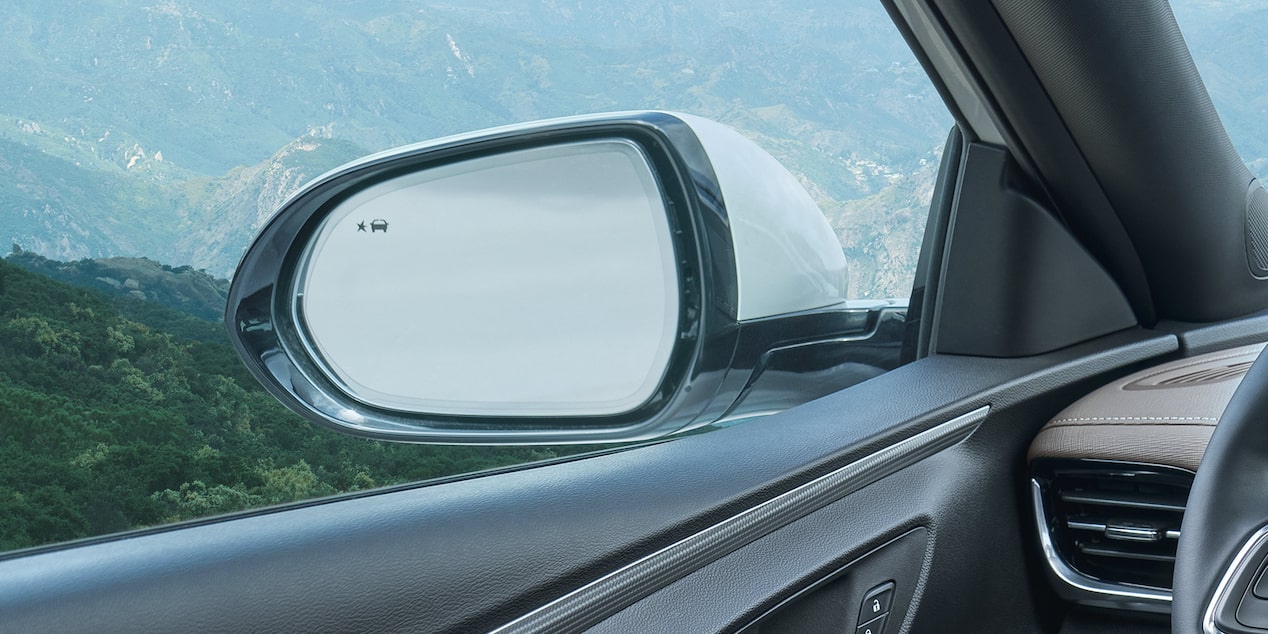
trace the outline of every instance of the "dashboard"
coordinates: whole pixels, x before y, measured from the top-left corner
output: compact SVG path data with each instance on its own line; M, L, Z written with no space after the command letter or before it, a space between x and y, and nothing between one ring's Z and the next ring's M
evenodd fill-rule
M1051 419L1036 436L1028 451L1031 501L1048 578L1062 598L1081 605L1157 613L1170 612L1172 578L1186 500L1202 456L1222 413L1265 344L1255 344L1169 362L1128 375L1087 394Z

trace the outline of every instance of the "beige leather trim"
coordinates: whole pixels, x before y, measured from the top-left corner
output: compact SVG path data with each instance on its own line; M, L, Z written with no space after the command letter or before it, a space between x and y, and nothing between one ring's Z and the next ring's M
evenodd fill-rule
M1117 460L1172 466L1196 471L1215 426L1249 366L1264 348L1266 344L1256 344L1167 363L1124 377L1089 394L1064 410L1044 426L1030 446L1028 458L1071 458Z

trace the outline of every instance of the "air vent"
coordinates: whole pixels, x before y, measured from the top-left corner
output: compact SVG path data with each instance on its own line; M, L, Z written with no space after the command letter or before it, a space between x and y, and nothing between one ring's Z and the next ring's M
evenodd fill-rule
M1032 467L1038 494L1042 496L1043 519L1051 545L1062 562L1077 574L1109 587L1170 589L1182 519L1193 476L1187 471L1167 467L1100 461L1037 461Z

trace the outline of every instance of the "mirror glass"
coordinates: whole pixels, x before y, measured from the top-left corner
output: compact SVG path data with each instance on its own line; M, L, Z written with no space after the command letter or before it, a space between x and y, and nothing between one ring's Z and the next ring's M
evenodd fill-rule
M404 411L445 415L516 416L604 416L632 411L649 400L664 377L678 332L678 278L665 203L647 158L636 144L620 139L606 139L508 152L449 164L398 177L362 190L338 205L318 229L298 271L295 320L331 378L359 400L375 406Z

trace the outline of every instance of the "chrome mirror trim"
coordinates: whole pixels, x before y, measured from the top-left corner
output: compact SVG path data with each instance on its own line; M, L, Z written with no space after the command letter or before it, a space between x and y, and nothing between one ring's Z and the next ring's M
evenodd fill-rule
M1238 551L1219 582L1214 593L1203 614L1202 624L1203 634L1224 634L1215 623L1216 616L1224 605L1228 602L1236 580L1243 574L1248 566L1252 565L1251 556L1258 552L1262 552L1262 548L1268 543L1268 525L1264 525L1249 537Z

